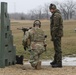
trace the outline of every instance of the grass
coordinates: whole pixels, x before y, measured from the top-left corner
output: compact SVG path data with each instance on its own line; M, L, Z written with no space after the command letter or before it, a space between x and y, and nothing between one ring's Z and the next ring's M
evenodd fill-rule
M76 32L74 30L76 27L76 20L72 20L68 21L64 21L64 35L62 39L62 48L63 56L68 55L76 54ZM11 21L11 27L12 33L14 37L14 43L16 46L16 50L17 48L16 53L19 55L23 55L26 57L24 58L29 58L29 52L28 51L24 51L22 44L22 42L23 32L19 30L16 29L18 28L27 27L31 27L33 25L33 21L23 21L19 20L21 21ZM47 37L47 41L48 47L47 45L47 50L44 54L43 52L43 55L40 57L44 59L49 59L53 57L54 53L54 51L52 41L50 41L51 37L50 36L50 22L47 20L41 20L42 24L42 28L44 31L46 35L47 33L48 39Z

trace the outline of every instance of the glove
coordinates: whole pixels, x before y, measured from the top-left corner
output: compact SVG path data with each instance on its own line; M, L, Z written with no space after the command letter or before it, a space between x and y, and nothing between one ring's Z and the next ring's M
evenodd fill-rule
M24 49L26 52L26 47L24 45Z

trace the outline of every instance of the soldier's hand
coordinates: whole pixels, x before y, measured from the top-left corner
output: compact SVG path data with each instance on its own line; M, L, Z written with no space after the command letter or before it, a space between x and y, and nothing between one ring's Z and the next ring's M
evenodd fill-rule
M25 52L26 51L26 47L24 47Z
M51 41L58 39L56 38L58 37L55 37L51 38Z
M44 44L44 47L48 46L46 45L48 44Z

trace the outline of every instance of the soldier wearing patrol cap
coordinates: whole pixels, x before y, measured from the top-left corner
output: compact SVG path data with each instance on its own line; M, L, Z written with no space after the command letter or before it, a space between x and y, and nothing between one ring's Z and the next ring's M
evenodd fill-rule
M61 38L63 35L63 20L60 12L57 8L56 5L52 4L51 3L49 7L51 14L52 12L52 16L50 17L51 25L50 23L50 28L51 38L53 39L51 39L53 42L55 53L53 62L49 63L53 66L51 67L62 67L62 56L61 43Z
M41 28L41 22L39 20L35 20L32 28L27 31L24 36L23 41L24 42L26 42L30 37L30 46L29 44L28 49L30 53L30 61L29 61L31 65L34 69L40 69L41 67L41 61L39 59L41 54L46 51L45 35L44 32ZM27 43L28 43L28 42L27 41Z

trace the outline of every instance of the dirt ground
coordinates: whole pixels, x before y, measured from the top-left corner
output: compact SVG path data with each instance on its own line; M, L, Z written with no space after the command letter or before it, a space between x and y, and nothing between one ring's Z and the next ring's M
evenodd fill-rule
M42 66L42 69L40 70L35 70L29 65L13 65L15 66L10 66L5 68L1 68L0 71L0 75L76 75L76 67L69 67L57 68L53 68L50 66Z

